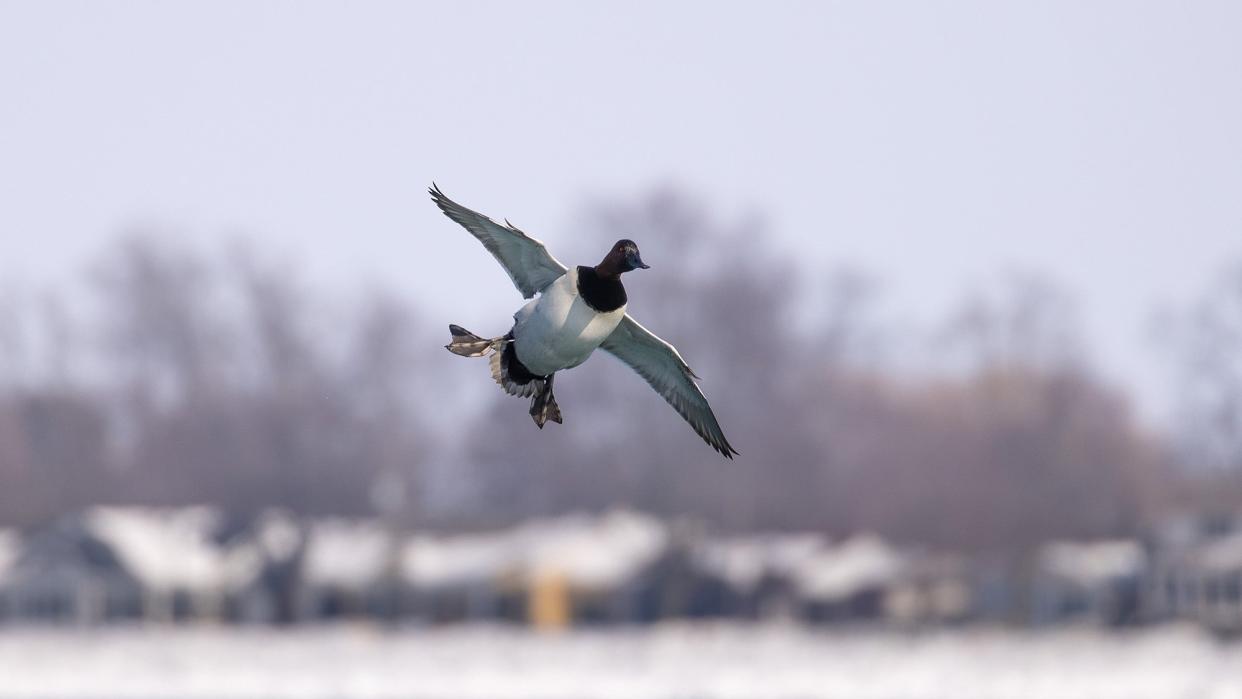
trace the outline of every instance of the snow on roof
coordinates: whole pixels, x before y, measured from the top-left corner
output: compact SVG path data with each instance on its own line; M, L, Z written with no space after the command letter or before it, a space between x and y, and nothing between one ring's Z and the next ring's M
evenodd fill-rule
M822 537L814 534L785 534L781 535L752 536L710 540L695 547L693 554L695 561L706 570L722 578L737 589L753 589L766 574L788 576L799 562L814 555L825 545Z
M1103 583L1113 579L1138 574L1146 562L1146 555L1139 543L1129 540L1103 540L1092 542L1056 542L1045 545L1039 553L1040 563L1045 570L1061 577L1087 585Z
M293 515L283 510L268 510L263 513L256 523L254 539L266 558L279 561L288 560L294 556L303 543L301 526Z
M222 563L224 567L223 574L229 590L240 590L256 582L262 575L266 566L274 562L288 562L295 556L302 544L302 532L295 518L289 513L278 510L266 511L255 523L250 536L228 548L225 552Z
M7 576L9 569L15 564L20 553L21 539L19 535L16 531L8 529L0 529L0 582L4 581Z
M856 593L891 581L902 571L903 559L899 553L878 537L871 535L863 535L848 540L838 546L823 548L795 564L792 574L796 586L804 597L827 601L842 599Z
M313 523L309 529L302 571L307 584L359 590L380 579L384 574L393 552L393 539L388 529L380 522L369 520L326 519Z
M528 576L562 575L571 586L587 588L605 588L621 584L657 558L667 546L668 535L663 525L651 517L628 511L614 511L602 517L592 518L576 515L550 520L538 520L519 528L518 535L526 544L525 571Z
M1242 532L1236 532L1232 534L1214 539L1204 544L1197 553L1198 562L1209 570L1222 572L1242 570Z
M494 533L439 537L416 537L406 544L402 558L402 572L406 580L418 585L435 586L490 580L509 575L527 579L549 575L562 575L571 586L582 588L604 588L622 583L660 555L667 544L667 532L657 520L640 514L618 511L599 517L576 515L529 522L513 529Z
M435 587L492 580L519 567L519 548L510 533L483 534L461 535L449 537L420 536L407 541L401 556L401 572L404 580L420 586Z
M90 533L111 547L126 569L142 583L155 590L168 591L176 589L200 591L221 589L226 583L227 567L224 563L224 552L211 538L219 523L219 513L209 507L193 507L176 509L97 507L87 511L84 516L84 524Z

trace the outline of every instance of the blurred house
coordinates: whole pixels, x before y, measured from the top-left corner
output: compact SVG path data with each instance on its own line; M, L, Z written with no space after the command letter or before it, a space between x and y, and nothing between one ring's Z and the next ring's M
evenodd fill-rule
M399 570L399 540L389 527L377 520L349 520L333 518L312 522L307 529L304 551L301 556L299 597L300 617L311 619L325 619L366 616L391 616L395 613Z
M185 618L218 618L222 616L228 591L240 580L254 575L254 562L224 547L222 540L227 522L219 511L206 507L172 508L109 508L88 509L84 521L86 528L116 555L121 566L138 582L143 591L144 616L149 619L170 620Z
M514 620L526 619L537 625L556 626L574 622L638 620L643 598L655 582L649 573L668 548L668 536L662 524L648 516L618 511L596 517L577 515L532 521L506 531L442 537L417 536L406 543L401 566L403 579L412 590L420 610L437 621L477 618L484 616Z
M599 517L580 515L534 522L519 528L517 535L521 541L522 559L521 579L531 601L556 597L547 591L562 589L568 618L578 622L642 620L653 596L661 583L656 567L668 551L670 539L665 525L652 517L628 511L615 511ZM531 621L538 625L545 621L536 613L541 609L556 610L553 602L543 607L531 603L529 610ZM556 613L547 621L554 625Z
M552 628L589 623L642 623L674 618L789 619L812 623L889 623L908 627L981 621L1045 624L1085 621L1109 626L1184 618L1222 632L1242 632L1242 530L1223 521L1172 520L1144 543L1128 540L1051 542L1031 552L988 556L901 549L871 534L833 542L816 533L716 536L627 510L536 519L498 530L445 534L405 531L377 519L305 519L275 510L247 520L231 520L212 508L91 508L26 532L0 529L0 621L99 623L130 620L286 623L349 619L442 623L496 620Z
M61 518L52 524L26 535L15 548L9 536L6 570L0 580L0 594L10 620L51 623L82 623L141 618L144 613L144 591L141 583L126 567L110 543L103 539L90 527L88 518L80 514Z
M836 546L825 546L798 560L792 571L794 586L798 596L801 616L808 621L819 622L873 620L883 618L888 593L898 582L904 570L905 560L900 552L876 536L864 535L849 539Z
M1038 552L1035 573L1031 582L1032 596L1032 622L1038 624L1084 619L1111 626L1138 623L1141 614L1140 595L1141 582L1147 566L1147 553L1138 542L1130 540L1106 540L1090 542L1055 542L1044 545Z
M16 530L10 529L0 529L0 622L12 614L11 603L5 594L6 584L11 571L20 555L21 539L20 535Z
M965 622L975 616L973 590L972 567L967 557L958 554L922 552L907 558L901 573L888 590L884 602L884 615L889 621L902 626L924 626Z
M400 559L400 576L408 591L407 602L403 608L418 617L435 622L447 622L489 618L519 620L523 617L522 597L516 581L516 572L519 565L519 552L511 532L493 532L446 536L420 535L412 537L404 544Z
M692 548L692 561L698 573L692 610L695 616L739 616L750 618L792 617L796 613L797 595L794 589L794 572L800 562L818 553L824 545L823 537L813 534L775 534L709 539L696 543Z
M225 546L227 523L218 511L204 507L176 508L140 508L96 507L76 515L65 516L50 525L31 532L19 540L9 535L0 558L8 559L0 579L0 599L9 616L20 619L90 623L128 619L166 621L225 617L232 594L261 572L261 564L247 549Z
M876 536L866 534L832 545L822 536L811 534L787 534L706 540L694 546L692 557L699 574L695 589L695 610L704 616L747 617L753 618L794 617L813 622L875 620L886 616L885 602L892 591L901 581L906 567L905 556Z
M1192 518L1171 519L1157 532L1155 552L1144 589L1146 612L1152 620L1164 620L1172 618L1188 619L1221 633L1234 634L1242 633L1242 519L1235 517Z
M291 623L300 620L305 612L301 595L302 578L301 567L305 552L307 535L305 525L291 514L278 510L270 510L263 513L228 541L233 573L230 577L225 616L232 621L254 623Z

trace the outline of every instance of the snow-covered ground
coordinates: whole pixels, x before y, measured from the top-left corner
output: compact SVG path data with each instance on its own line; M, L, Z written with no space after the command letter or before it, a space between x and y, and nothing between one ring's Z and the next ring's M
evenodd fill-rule
M1190 628L1167 628L1117 636L1083 629L1027 633L978 630L908 635L878 631L818 632L789 627L671 625L648 629L584 631L545 635L512 628L483 627L390 631L358 627L330 627L292 631L229 628L117 629L90 631L0 628L0 697L180 698L389 697L462 699L571 698L677 699L867 697L1207 698L1242 698L1242 644L1220 644Z

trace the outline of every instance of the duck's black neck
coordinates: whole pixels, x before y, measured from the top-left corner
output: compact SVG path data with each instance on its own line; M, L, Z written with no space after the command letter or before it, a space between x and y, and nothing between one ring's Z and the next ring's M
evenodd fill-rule
M577 284L579 293L588 306L599 312L610 312L622 307L627 303L627 296L619 275L604 275L599 273L595 267L579 266Z

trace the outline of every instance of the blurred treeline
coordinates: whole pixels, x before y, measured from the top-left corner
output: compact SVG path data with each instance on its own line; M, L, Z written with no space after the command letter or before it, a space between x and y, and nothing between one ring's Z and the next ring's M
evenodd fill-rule
M562 260L591 259L620 236L638 240L656 268L629 284L632 307L642 322L678 346L698 374L741 458L728 463L708 449L635 374L603 355L557 382L567 424L537 431L520 402L491 387L484 362L468 362L441 350L447 334L408 299L378 287L348 296L317 291L289 263L241 244L205 255L165 231L131 234L92 263L75 291L41 291L0 282L0 525L29 525L90 504L215 504L242 518L274 505L307 514L384 515L408 526L463 527L501 524L532 515L624 505L725 530L810 529L836 535L868 530L901 541L972 550L1023 547L1049 539L1129 535L1173 511L1242 507L1242 267L1221 277L1193 307L1165 312L1158 341L1135 352L1160 352L1184 385L1180 420L1158 431L1137 424L1125 389L1101 381L1077 328L1072 297L1039 275L1017 275L985 292L968 293L940 322L914 327L882 312L883 282L848 268L809 274L792 256L769 245L761 222L720 222L702 204L674 191L659 191L636 202L590 206ZM447 219L434 230L416 232L427 256L435 236L465 236ZM501 275L479 247L479 270ZM493 329L505 330L508 308Z

